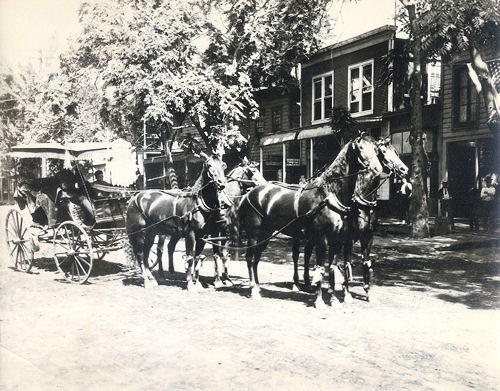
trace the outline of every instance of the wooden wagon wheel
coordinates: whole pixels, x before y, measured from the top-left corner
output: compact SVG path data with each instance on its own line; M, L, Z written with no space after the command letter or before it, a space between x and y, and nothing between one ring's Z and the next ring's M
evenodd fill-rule
M53 240L54 260L59 271L64 275L65 279L73 283L82 284L87 281L91 272L95 255L90 238L82 227L74 222L70 221L66 221L59 225L54 234Z
M26 272L29 272L32 266L34 255L32 239L28 225L24 221L20 212L12 208L8 213L6 219L6 240L10 258L16 269Z
M116 242L119 236L117 232L101 232L91 231L91 237L94 249L95 259L99 261L102 260L109 251L104 251L100 250L101 247L105 247L111 244Z

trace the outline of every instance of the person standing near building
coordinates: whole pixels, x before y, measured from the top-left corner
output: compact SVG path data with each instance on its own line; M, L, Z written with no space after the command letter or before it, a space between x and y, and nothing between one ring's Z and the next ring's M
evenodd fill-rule
M452 230L454 227L453 215L452 198L448 188L448 184L446 180L442 181L442 186L438 192L438 195L440 203L440 208L441 216L449 219L451 228Z
M485 227L486 231L493 231L495 224L495 207L496 189L492 182L497 178L492 178L492 174L488 174L483 180L483 184L481 189L480 196Z
M400 197L400 220L404 223L409 223L409 210L410 200L412 193L412 184L405 179L407 178L403 178L400 190L399 189Z

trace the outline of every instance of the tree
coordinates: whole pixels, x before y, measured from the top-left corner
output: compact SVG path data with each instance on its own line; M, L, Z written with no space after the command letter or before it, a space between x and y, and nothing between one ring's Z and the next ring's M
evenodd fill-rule
M424 44L424 48L429 55L441 56L446 62L459 53L469 53L471 65L478 77L480 83L483 100L488 117L488 125L493 134L498 136L500 132L500 108L498 104L498 93L493 76L483 58L484 51L489 49L498 53L498 38L500 18L500 0L427 0L421 4L422 10L420 24L423 33L426 37Z
M298 61L317 47L317 34L323 22L325 0L315 0L310 2L277 0L175 1L171 0L153 1L114 0L116 1L86 3L81 10L82 33L78 38L74 49L63 60L63 70L66 75L97 70L102 91L102 112L105 122L117 132L131 139L139 135L143 123L176 125L176 117L190 120L197 129L200 137L211 150L219 150L246 142L239 131L239 126L246 117L256 112L256 103L253 97L254 89L272 84L285 84L292 80L291 71ZM201 47L200 42L207 42L206 51ZM172 131L166 131L167 138L171 139Z
M407 28L410 36L410 49L413 59L413 70L411 76L410 96L411 116L410 141L412 149L412 197L410 203L410 217L412 224L412 233L413 237L420 238L429 236L427 196L425 189L425 180L426 176L427 162L424 144L424 133L422 124L423 98L423 74L425 71L427 59L426 54L422 49L422 34L417 13L417 4L413 1L401 0L408 18Z

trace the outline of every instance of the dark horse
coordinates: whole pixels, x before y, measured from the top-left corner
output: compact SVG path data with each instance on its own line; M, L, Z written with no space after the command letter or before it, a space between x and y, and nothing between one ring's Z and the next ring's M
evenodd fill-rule
M348 284L352 279L352 272L351 259L353 244L359 240L361 247L364 288L369 300L370 283L373 273L372 262L370 259L370 254L373 242L373 237L376 223L377 191L380 186L380 176L370 172L359 173L350 210L347 216L347 225L344 243L344 272L345 276L344 281L344 302L349 301L351 297ZM384 169L384 173L393 174L402 178L408 176L408 167L402 162L393 146L388 139L378 141L378 155Z
M139 192L131 198L127 207L126 228L129 239L134 255L142 270L145 287L157 285L147 262L155 236L160 235L167 235L171 237L170 247L171 243L176 243L183 236L185 240L186 252L185 261L187 276L188 289L199 288L198 278L200 263L199 257L204 245L202 238L215 221L220 218L220 195L226 184L226 179L224 175L224 165L220 158L214 155L210 157L203 153L199 153L204 159L203 168L199 177L191 189L187 190L172 189L167 191L157 190L145 190ZM173 263L169 265L173 271ZM169 263L174 261L169 258Z
M230 206L239 201L240 199L250 189L257 185L267 183L254 163L249 163L245 158L242 163L233 168L227 175L226 187L221 190ZM216 241L213 246L214 258L214 287L219 288L232 283L228 275L227 264L229 260L229 253L224 247L226 240L222 239ZM214 237L222 238L227 234L224 220L221 215L221 219L210 219L204 231ZM174 264L173 262L175 247L180 238L180 235L172 235L168 245L169 273L174 273ZM163 269L161 252L158 252L159 273L163 277ZM157 248L160 249L161 244L161 237ZM202 241L199 246L203 246L204 242Z
M239 243L239 235L245 231L247 238L247 248L246 257L250 280L252 297L260 298L260 290L257 270L260 257L275 230L294 238L294 252L299 249L302 234L304 232L307 242L316 245L318 264L322 264L328 247L332 251L337 250L335 243L340 241L343 225L343 216L347 211L347 206L352 196L357 174L362 170L374 170L380 174L382 170L376 151L376 145L367 137L358 137L344 146L334 161L321 176L314 179L299 190L295 190L277 184L269 183L263 186L258 186L244 196L238 206L233 206L227 215L234 239ZM317 296L316 305L324 305L320 295Z

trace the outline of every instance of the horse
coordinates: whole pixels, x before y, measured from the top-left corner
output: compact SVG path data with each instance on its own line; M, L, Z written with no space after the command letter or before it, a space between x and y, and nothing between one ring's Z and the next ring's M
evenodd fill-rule
M141 269L145 287L157 286L157 282L151 272L148 260L150 250L156 235L168 235L176 243L182 236L185 240L186 250L185 261L187 286L189 290L197 290L202 287L198 280L199 274L200 260L199 256L204 246L202 239L212 221L218 219L221 202L221 190L226 186L226 179L224 175L224 162L216 155L209 156L203 152L199 153L204 160L203 167L197 180L190 190L173 189L169 190L143 190L134 195L128 203L126 217L126 230L135 258Z
M257 299L261 297L257 270L261 254L267 246L274 230L294 238L294 253L298 253L303 231L307 241L316 245L318 262L322 264L328 244L331 250L334 243L339 241L343 225L343 217L348 209L345 205L349 202L354 190L354 182L358 173L362 170L374 170L381 173L382 168L378 159L374 143L363 135L348 142L342 149L332 164L319 176L298 190L273 183L256 187L244 196L239 204L232 207L227 214L228 225L232 228L231 233L233 241L239 242L239 235L244 231L247 236L247 247L246 258L250 282L251 296ZM316 306L320 306L321 296L317 295Z
M232 169L226 176L226 184L225 188L221 190L224 194L230 206L237 202L250 189L256 186L267 182L257 168L255 164L251 163L245 158L242 162ZM222 238L226 233L226 226L222 224L225 220L222 215L220 219L211 219L205 231L213 237L221 238L213 244L214 270L214 285L216 289L231 283L227 269L227 263L229 259L229 254L225 248L225 244L226 240ZM174 263L173 263L175 247L181 236L175 235L169 240L168 247L169 273L174 273ZM161 251L158 255L159 272L163 279L164 276L163 268L161 258ZM160 241L157 246L160 248Z
M380 186L380 176L377 176L370 172L359 173L357 180L350 211L347 217L347 227L345 236L343 252L344 256L344 302L350 301L351 297L349 290L349 282L352 281L352 272L351 259L353 244L359 240L361 247L364 288L368 301L370 300L369 293L370 287L370 283L373 277L372 261L370 259L370 254L373 242L376 221L377 191ZM409 171L407 166L402 162L390 140L385 139L377 142L378 148L378 155L386 174L392 174L402 178L407 176Z

